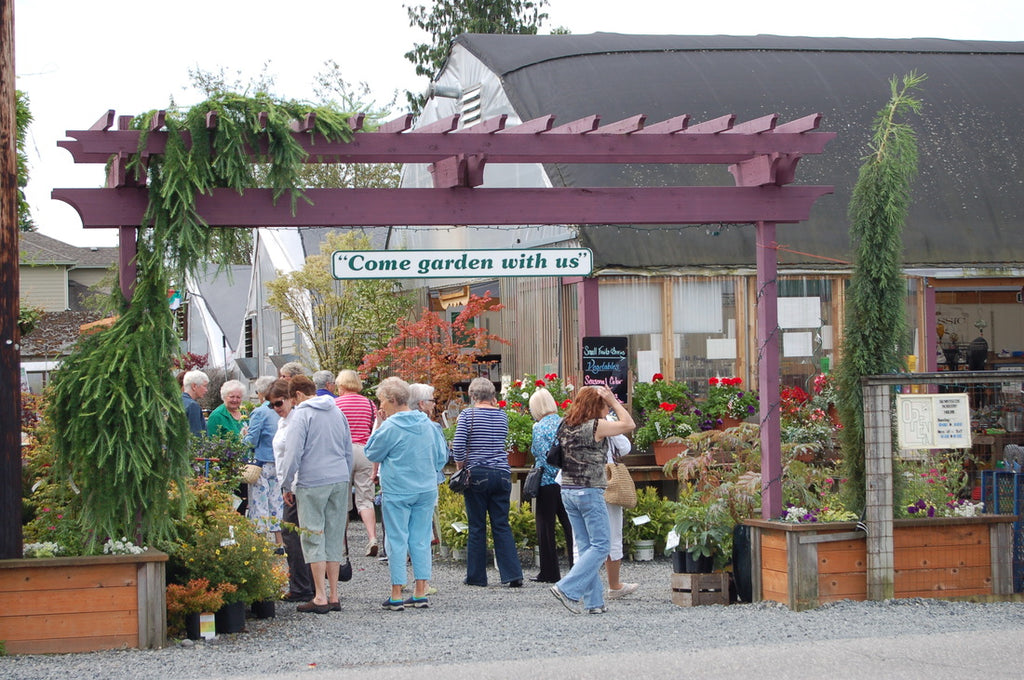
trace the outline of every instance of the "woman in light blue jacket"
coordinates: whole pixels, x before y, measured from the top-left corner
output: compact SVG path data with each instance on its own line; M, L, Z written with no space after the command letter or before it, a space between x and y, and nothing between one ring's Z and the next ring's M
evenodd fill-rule
M427 586L432 574L431 549L433 511L437 500L437 474L447 462L448 452L443 435L425 413L409 408L410 385L396 376L383 380L375 392L382 409L378 412L378 427L366 444L365 453L369 460L380 464L385 540L392 586L391 596L382 603L383 608L394 611L403 610L406 605L418 608L428 607ZM402 599L402 590L407 581L406 560L407 554L411 559L415 584L412 597L406 600Z

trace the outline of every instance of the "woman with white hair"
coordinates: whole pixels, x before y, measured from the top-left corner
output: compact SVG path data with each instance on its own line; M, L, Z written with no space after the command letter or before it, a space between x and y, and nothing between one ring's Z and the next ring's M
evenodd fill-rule
M371 461L379 463L386 483L383 490L384 520L392 590L389 599L383 602L383 609L399 611L407 607L428 608L428 582L432 575L431 549L433 511L438 497L436 477L447 461L447 447L442 433L423 412L409 408L410 385L399 378L390 376L380 383L376 393L382 408L377 415L379 426L366 444L366 454ZM406 555L411 559L415 584L411 598L403 600L402 590L407 581Z
M224 433L232 433L241 437L242 429L245 424L245 415L240 411L246 387L238 380L228 380L221 386L220 395L223 403L213 410L207 420L207 433L212 436L220 436Z

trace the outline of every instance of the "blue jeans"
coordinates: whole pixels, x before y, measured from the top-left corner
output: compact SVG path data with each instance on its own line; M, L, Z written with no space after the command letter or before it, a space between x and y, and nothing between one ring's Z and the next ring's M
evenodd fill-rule
M471 483L464 495L469 527L467 551L467 585L487 586L486 525L489 516L500 580L504 583L523 578L522 569L509 522L511 482L509 471L478 466L471 469Z
M403 585L407 584L406 555L411 557L414 580L429 580L432 575L431 547L433 514L438 494L435 490L395 499L384 492L382 501L384 509L385 539L385 546L389 559L389 569L392 585Z
M604 587L600 575L600 569L610 552L609 522L603 488L562 488L561 493L563 504L569 517L579 554L571 570L556 584L559 590L572 600L582 600L586 609L604 607Z

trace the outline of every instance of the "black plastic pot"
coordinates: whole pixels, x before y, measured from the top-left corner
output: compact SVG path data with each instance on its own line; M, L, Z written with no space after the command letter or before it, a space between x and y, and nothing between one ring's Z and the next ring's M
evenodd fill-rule
M246 607L245 602L237 601L225 605L215 613L215 624L217 634L228 634L241 632L245 629Z
M736 597L739 602L752 602L752 573L750 527L738 523L733 530L733 548L732 563Z
M673 569L675 573L712 573L714 566L714 557L712 556L694 558L690 552L683 550L677 550L672 553Z
M254 617L258 619L263 619L274 618L276 615L276 606L275 601L271 600L253 602L251 606L251 610Z

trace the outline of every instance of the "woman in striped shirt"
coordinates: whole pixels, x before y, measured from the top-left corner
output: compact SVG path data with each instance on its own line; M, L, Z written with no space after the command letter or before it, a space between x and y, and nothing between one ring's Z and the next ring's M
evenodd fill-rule
M362 380L354 370L346 369L338 373L335 383L340 395L334 400L338 407L347 418L352 437L353 459L352 482L356 508L365 526L368 537L366 556L376 556L379 549L376 533L376 518L373 503L375 492L374 479L376 466L368 460L364 452L364 447L370 436L376 415L376 407L372 401L360 393L363 386Z
M478 377L471 382L468 391L472 406L460 412L452 446L457 468L469 467L471 476L470 485L464 494L469 526L466 585L487 586L486 525L489 516L500 580L510 587L522 587L522 569L509 522L511 475L506 448L508 429L508 416L497 404L495 386L489 379Z

